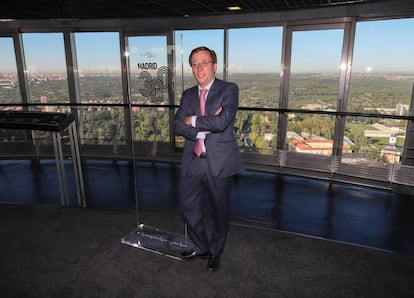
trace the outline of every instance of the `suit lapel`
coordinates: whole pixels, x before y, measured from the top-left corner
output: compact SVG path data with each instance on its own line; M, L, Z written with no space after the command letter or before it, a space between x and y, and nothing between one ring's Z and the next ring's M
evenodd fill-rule
M196 85L193 89L193 91L191 97L194 98L192 105L192 106L194 109L194 115L199 115L200 110L199 97L198 87Z
M215 104L214 104L217 99L218 99L216 95L218 91L218 79L215 79L215 80L210 89L207 95L206 102L205 110L207 115L214 114L215 111L213 111Z

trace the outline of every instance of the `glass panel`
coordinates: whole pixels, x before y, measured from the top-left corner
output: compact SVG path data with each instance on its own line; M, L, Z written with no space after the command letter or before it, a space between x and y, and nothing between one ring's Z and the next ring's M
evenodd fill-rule
M293 31L292 44L291 73L288 104L290 108L295 109L318 110L336 110L339 78L339 73L341 62L341 56L343 36L343 30L335 29L329 30L301 31Z
M277 108L279 104L278 100L279 96L280 71L282 40L282 27L267 27L265 28L253 28L233 29L229 30L229 59L228 76L229 80L239 85L240 95L239 106L248 107L264 107Z
M351 151L343 151L342 162L350 164L361 164L375 166L400 163L402 153L405 139L405 134L407 126L407 121L381 118L355 117L348 117L346 122L344 144L347 144Z
M0 37L0 99L0 103L21 103L22 101L20 94L18 77L17 72L16 60L13 43L13 39L10 37ZM16 108L10 107L2 107L3 110L12 110Z
M130 91L130 99L133 104L169 104L168 87L168 75L172 72L168 69L167 52L167 45L166 36L138 36L128 38L129 71Z
M333 143L332 136L333 138L334 124L334 116L327 115L301 114L296 113L288 115L288 126L287 137L288 150L303 153L325 155L332 155Z
M167 49L167 41L166 36L134 36L128 38L128 44L130 87L130 97L133 104L132 111L133 140L138 142L135 147L137 154L155 155L158 151L157 142L169 142L169 109L162 107L146 108L139 106L144 104L165 105L169 104L168 84L169 80L168 76L172 73L168 68Z
M22 36L28 74L29 84L30 102L43 104L69 102L69 95L67 78L65 54L64 50L63 33L24 33ZM46 111L47 107L42 105L42 110Z
M189 55L194 48L201 46L206 46L215 51L217 55L217 72L216 74L217 78L223 78L223 72L224 62L223 55L224 49L223 45L224 37L224 32L221 28L216 30L199 30L175 31L175 43L176 47L175 66L175 79L176 104L180 103L183 90L193 86L196 84L192 74L192 70L189 63ZM202 39L203 43L199 43Z
M390 115L408 115L412 93L414 74L414 43L409 37L414 26L414 19L391 20L363 22L357 22L351 79L348 103L348 110L354 112ZM344 155L343 163L362 164L373 166L383 166L400 163L407 129L407 121L385 118L351 117L347 119L345 135L352 143L352 156Z
M407 115L411 98L414 75L414 42L411 37L414 26L414 19L409 19L388 20L380 21L358 22L355 35L355 41L349 97L348 102L348 111L373 113Z
M76 50L78 69L81 102L86 103L103 103L107 104L123 102L121 74L120 55L119 34L112 32L102 32L100 33L75 33Z

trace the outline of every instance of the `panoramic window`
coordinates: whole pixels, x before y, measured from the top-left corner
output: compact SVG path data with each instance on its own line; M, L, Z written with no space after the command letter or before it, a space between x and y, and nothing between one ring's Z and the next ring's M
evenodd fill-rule
M282 41L282 27L262 27L258 28L246 28L230 29L228 34L229 38L228 79L239 86L239 107L245 107L270 108L278 108L279 102L280 76L280 72ZM239 110L237 116L235 127L235 132L240 142L240 151L247 153L254 153L271 155L275 153L277 142L277 134L278 114L275 112L266 112L250 110Z
M293 109L335 111L337 106L337 100L343 36L343 30L335 29L327 30L294 31L292 38L291 71L288 104L289 108ZM290 151L305 153L324 155L332 155L332 143L334 124L332 117L320 115L299 113L290 113L288 117L287 146Z
M1 59L0 64L0 103L21 103L22 100L20 94L19 86L19 82L17 72L16 59L14 51L13 40L11 37L0 37L0 55ZM6 107L2 106L1 109L5 109L10 110L20 109L20 107Z
M321 110L332 111L336 110L336 103L337 99L341 58L343 35L343 30L330 30L294 31L292 38L291 71L288 106L292 109Z
M414 24L414 19L399 19L393 20L362 22L357 23L348 104L348 111L372 114L407 116L412 97L414 76L414 43L411 37ZM407 121L389 118L380 118L348 117L345 129L345 136L352 141L354 159L345 154L344 162L357 164L384 165L400 163L406 133ZM389 157L391 153L384 155L384 151L389 152L393 151L394 158Z
M4 104L13 103L21 103L22 101L20 94L15 54L12 37L0 37L0 103ZM19 142L27 139L27 135L23 130L5 129L0 129L0 142L3 149L7 150L8 143ZM0 106L0 110L15 111L23 110L21 106L8 106ZM16 150L12 146L10 150Z
M229 49L228 76L229 80L238 84L240 91L240 106L247 107L258 107L277 108L279 103L280 68L282 43L282 27L269 27L267 28L251 28L233 29L229 30Z
M81 131L82 142L92 144L115 144L125 137L124 128L124 115L122 107L110 105L123 102L122 89L120 57L119 34L111 32L93 33L75 33L76 54L78 71L80 98L81 102L85 104L90 103L94 105L80 107Z
M62 33L23 33L22 38L25 57L29 91L28 98L28 103L42 104L37 106L30 106L28 110L39 112L69 112L69 107L65 105L59 107L59 103L69 103L69 94L66 64L63 35ZM38 130L32 130L31 132L33 143L38 149L40 145L51 145L50 133Z
M120 57L119 34L111 32L104 32L102 33L75 33L75 37L77 61L80 90L80 98L82 103L122 103L122 93L121 72Z
M22 37L29 83L29 103L40 103L44 104L65 103L69 103L69 95L67 78L66 63L63 38L63 33L23 33ZM67 109L62 110L55 106L39 106L38 110L52 112L56 111L63 112Z

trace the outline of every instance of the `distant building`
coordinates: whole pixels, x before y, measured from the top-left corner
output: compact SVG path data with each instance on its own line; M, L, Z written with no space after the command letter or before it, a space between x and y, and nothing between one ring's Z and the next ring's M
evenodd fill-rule
M404 115L408 115L409 107L409 105L405 105L405 104L398 103L396 106L396 115L402 116Z
M327 139L322 139L298 140L297 139L290 141L293 146L295 151L298 152L314 154L326 155L330 155L332 154L333 144L333 140ZM346 153L350 153L351 151L350 147L347 143L343 143L343 152Z
M396 145L396 139L395 135L392 135L389 140L389 144L385 145L381 150L381 160L386 163L392 164L399 163L401 158L401 149L397 146Z
M40 109L40 111L45 112L55 112L56 110L56 108L51 106L41 106ZM40 96L40 101L42 104L46 104L48 103L48 99L47 96ZM52 109L55 108L54 110Z
M290 139L303 140L303 139L300 135L293 131L287 131L287 139Z
M388 127L379 123L373 123L375 124L370 125L376 129L377 130L365 130L364 132L364 136L367 137L384 137L389 138L397 133L401 133L405 132L400 128L396 127Z
M385 145L381 150L381 160L386 163L392 164L399 163L401 158L401 151L396 145L392 145L388 144L389 145Z
M320 110L324 107L320 104L307 104L307 105L302 107L302 108L310 110Z

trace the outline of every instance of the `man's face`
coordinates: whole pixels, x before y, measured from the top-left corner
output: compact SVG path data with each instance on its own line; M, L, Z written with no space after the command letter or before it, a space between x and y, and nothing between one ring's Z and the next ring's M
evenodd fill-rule
M192 71L195 79L199 85L203 88L207 86L214 78L217 68L217 64L213 63L209 52L204 50L193 54L191 58Z

